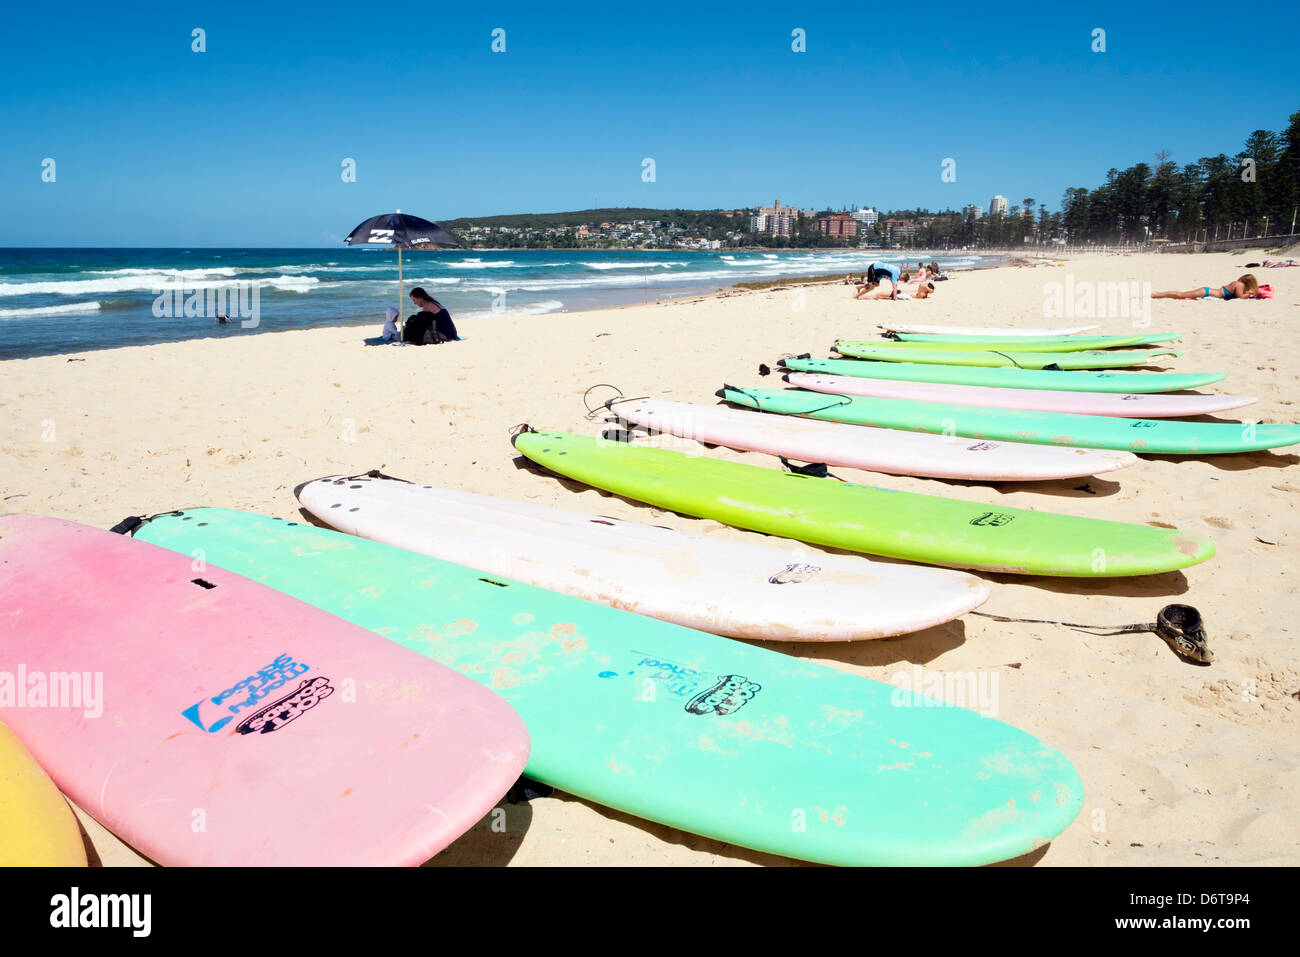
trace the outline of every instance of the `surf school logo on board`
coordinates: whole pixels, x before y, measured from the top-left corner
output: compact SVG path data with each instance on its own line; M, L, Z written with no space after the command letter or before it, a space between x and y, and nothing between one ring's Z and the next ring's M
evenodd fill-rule
M303 680L295 691L262 709L240 723L235 730L240 734L259 733L263 734L275 731L312 709L322 700L332 694L334 689L324 677Z
M659 688L679 700L687 698L684 708L690 714L719 716L733 714L754 698L762 686L738 674L717 675L717 673L690 668L659 657L636 652L643 655L632 671L626 673L630 676L638 676L640 681ZM617 678L618 672L601 672L601 677ZM643 696L640 700L655 701L656 696Z
M260 702L311 668L287 654L281 654L267 665L218 694L195 703L181 712L184 717L205 732L215 733L243 715L243 719L235 729L239 734L266 733L277 730L306 712L335 691L326 677L303 680L293 691L262 707Z
M745 676L733 674L721 676L713 687L695 696L685 707L689 713L700 715L725 715L734 713L750 701L762 687L758 684L748 680Z
M968 523L975 526L1001 526L1007 524L1014 520L1014 515L1005 513L987 512L972 520Z
M821 567L805 563L793 563L788 565L781 571L768 578L769 584L779 584L800 583L806 581L821 571Z

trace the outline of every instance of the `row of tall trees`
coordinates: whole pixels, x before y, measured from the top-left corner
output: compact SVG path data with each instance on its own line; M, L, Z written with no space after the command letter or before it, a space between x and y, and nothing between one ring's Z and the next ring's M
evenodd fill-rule
M1232 156L1221 154L1179 166L1165 151L1157 155L1153 166L1142 162L1124 170L1109 169L1105 183L1095 189L1067 188L1062 201L1061 227L1070 243L1093 242L1103 243L1136 242L1159 239L1181 242L1238 236L1290 234L1300 212L1300 112L1296 112L1283 132L1256 130L1247 139L1243 149Z
M1093 189L1067 188L1058 212L1047 211L1045 204L1028 197L1002 215L975 217L952 211L899 210L882 213L882 218L911 219L919 224L914 238L903 244L920 247L967 246L1009 247L1063 240L1071 245L1140 243L1155 240L1178 242L1292 234L1300 223L1300 114L1296 112L1284 131L1253 131L1238 154L1207 157L1179 166L1166 151L1156 155L1153 164L1140 163L1123 170L1109 169L1105 183Z

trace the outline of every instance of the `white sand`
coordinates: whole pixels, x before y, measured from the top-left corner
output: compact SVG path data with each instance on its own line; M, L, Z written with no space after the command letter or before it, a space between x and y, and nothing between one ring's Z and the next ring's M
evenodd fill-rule
M780 387L779 378L758 379L757 364L802 351L824 356L835 337L870 336L885 315L934 324L1049 326L1084 323L1044 316L1045 282L1150 280L1155 290L1227 283L1262 254L1102 256L1072 260L1067 268L1007 268L956 275L929 302L855 302L843 285L779 291L576 314L463 321L467 341L444 347L361 347L368 330L330 328L28 359L0 364L4 510L49 514L107 528L125 516L199 505L226 506L297 518L293 487L310 477L375 469L428 482L743 539L750 534L584 492L514 467L508 431L516 423L589 432L580 396L593 383L614 382L627 393L710 403L722 382ZM998 583L985 610L1005 615L1104 623L1149 622L1167 601L1191 602L1203 611L1217 659L1206 668L1186 664L1152 634L1095 637L1052 626L1000 623L973 617L896 639L825 648L782 644L781 649L884 681L915 663L943 672L995 670L1000 677L999 717L1061 749L1076 765L1087 787L1086 809L1049 847L1020 861L1059 864L1300 863L1298 748L1300 672L1295 660L1300 487L1295 450L1205 459L1155 458L1089 483L1097 494L1074 490L1082 481L986 486L835 470L853 481L1086 516L1176 526L1216 541L1218 557L1185 572L1118 582L987 577ZM649 823L560 794L509 810L506 834L479 825L434 862L482 864L737 864L786 862ZM1300 365L1293 325L1300 322L1300 270L1255 270L1280 292L1271 302L1154 302L1150 331L1182 331L1185 355L1168 366L1179 371L1224 370L1229 378L1210 390L1259 396L1238 418L1293 422ZM139 863L137 856L83 814L90 841L105 864ZM718 449L711 454L773 466L776 460ZM1106 319L1101 333L1129 332L1130 320Z

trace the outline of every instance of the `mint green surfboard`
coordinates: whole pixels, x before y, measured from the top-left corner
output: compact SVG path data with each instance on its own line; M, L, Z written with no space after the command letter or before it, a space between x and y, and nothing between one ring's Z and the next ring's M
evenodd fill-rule
M552 471L597 488L683 514L709 518L733 526L835 548L947 566L1024 574L1101 578L1160 573L1197 564L1215 554L1210 543L1177 530L1064 515L891 490L640 445L550 431L520 433L512 441L524 456Z
M1204 455L1249 452L1300 444L1300 425L1223 423L1115 417L984 407L959 404L838 395L801 390L741 389L726 386L717 394L727 401L768 412L908 431L955 435L977 439L1173 455Z
M919 348L1056 353L1163 344L1180 338L1180 333L1173 333L1096 336L988 336L972 337L952 335L929 335L894 333L884 340L863 340L860 344L892 346L898 348Z
M201 549L205 559L377 632L487 685L511 703L527 723L533 746L526 773L538 780L620 811L756 850L830 864L976 865L1017 857L1052 839L1078 815L1084 797L1079 776L1064 756L1027 733L976 712L804 660L537 588L389 546L300 523L226 509L198 509L155 516L136 531L136 537L190 555Z
M929 364L946 364L998 368L1042 369L1050 365L1066 370L1106 369L1149 365L1155 357L1178 356L1182 353L1173 350L1153 351L1096 351L1064 353L970 351L950 349L904 348L902 343L858 342L839 341L832 347L838 353L856 358L890 362L903 362Z
M1007 368L986 368L951 365L875 362L852 359L817 359L804 356L778 360L777 365L792 371L820 373L902 381L912 381L997 387L1130 394L1151 394L1193 389L1221 381L1227 377L1222 373L1164 373L1034 370Z

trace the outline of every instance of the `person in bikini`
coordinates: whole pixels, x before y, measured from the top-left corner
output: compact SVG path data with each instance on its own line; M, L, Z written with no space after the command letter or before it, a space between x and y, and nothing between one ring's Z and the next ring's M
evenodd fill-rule
M1259 284L1254 274L1247 273L1229 284L1218 287L1205 286L1185 291L1167 291L1152 293L1152 299L1176 299L1185 300L1192 299L1213 298L1226 300L1258 298Z

